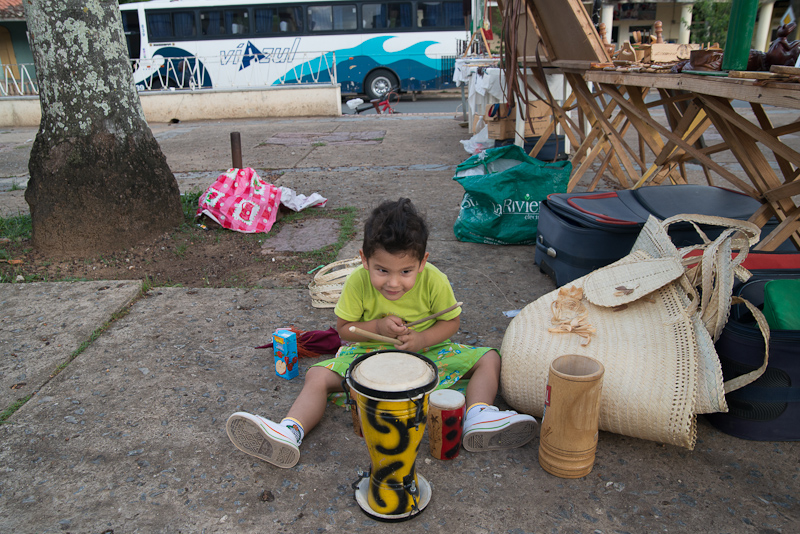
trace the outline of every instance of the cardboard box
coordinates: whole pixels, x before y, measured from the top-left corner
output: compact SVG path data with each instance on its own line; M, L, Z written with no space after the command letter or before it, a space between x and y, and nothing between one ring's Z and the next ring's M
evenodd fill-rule
M497 112L493 118L489 114L494 105L487 106L486 114L484 119L488 127L488 135L490 139L509 139L515 137L515 126L516 114L514 109L508 110L506 104L498 104ZM524 137L529 137L541 135L550 123L552 119L552 114L551 109L546 103L539 101L529 102L528 111L528 115L532 121L525 120L525 124Z
M277 330L273 335L273 344L276 375L288 380L298 376L299 372L297 342L297 338L295 333L287 330Z

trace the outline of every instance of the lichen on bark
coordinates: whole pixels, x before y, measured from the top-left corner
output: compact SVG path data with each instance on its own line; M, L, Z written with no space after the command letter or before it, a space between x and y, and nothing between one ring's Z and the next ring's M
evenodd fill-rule
M180 224L182 213L177 183L144 117L132 79L118 6L116 0L25 0L26 14L39 84L42 119L32 150L29 164L30 178L25 197L31 209L34 246L53 255L82 256L121 249Z

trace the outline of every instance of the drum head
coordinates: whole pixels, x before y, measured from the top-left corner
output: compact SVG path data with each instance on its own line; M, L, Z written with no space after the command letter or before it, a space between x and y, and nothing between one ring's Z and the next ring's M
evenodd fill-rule
M385 350L366 354L354 360L348 371L347 382L355 391L367 397L382 400L413 399L430 393L438 384L438 371L434 363L424 356L412 352Z
M432 392L429 398L429 403L443 410L454 410L459 408L465 404L465 397L461 392L448 389L443 389Z
M435 373L423 360L410 354L399 352L386 352L375 354L362 362L353 370L353 377L359 384L375 390L393 392L412 390L428 383L434 378Z

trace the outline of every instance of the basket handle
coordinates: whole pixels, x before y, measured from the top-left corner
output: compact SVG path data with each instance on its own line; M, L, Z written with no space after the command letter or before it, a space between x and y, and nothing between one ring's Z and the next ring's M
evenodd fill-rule
M753 315L756 320L765 342L765 351L763 363L759 368L740 376L724 382L724 390L726 394L741 388L753 382L761 376L765 371L768 365L769 355L769 351L770 329L765 317L761 311L750 302L738 296L734 296L731 303L738 304L744 304Z

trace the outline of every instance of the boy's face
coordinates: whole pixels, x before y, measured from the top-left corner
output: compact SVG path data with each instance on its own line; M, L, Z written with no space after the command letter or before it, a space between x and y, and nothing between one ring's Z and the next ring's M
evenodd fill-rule
M387 299L393 301L398 299L413 288L418 274L422 272L428 257L427 251L422 260L418 260L410 254L406 253L392 254L382 249L378 249L370 258L366 258L363 251L359 251L363 266L368 271L371 284Z

